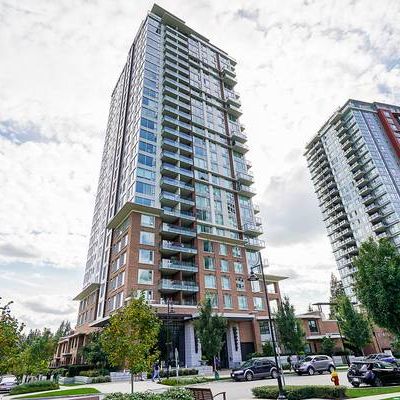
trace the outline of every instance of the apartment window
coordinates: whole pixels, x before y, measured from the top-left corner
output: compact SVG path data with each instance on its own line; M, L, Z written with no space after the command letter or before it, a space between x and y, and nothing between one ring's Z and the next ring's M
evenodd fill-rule
M241 257L241 249L239 247L235 246L236 247L232 247L232 253L234 257Z
M154 251L150 250L143 249L139 249L139 263L149 264L153 264L154 262Z
M208 288L216 288L216 280L214 275L206 275L205 278L205 287Z
M235 273L240 274L244 273L243 272L243 268L242 264L238 262L234 262L234 269Z
M268 320L262 320L264 321L259 321L260 329L260 334L263 335L269 335L270 333L270 325Z
M317 324L316 320L308 320L308 326L311 333L319 333L318 325Z
M151 290L137 290L136 293L135 297L138 298L140 298L142 295L146 301L149 301L153 299L153 291Z
M152 270L140 269L138 271L138 283L141 284L146 284L148 285L153 284L153 272Z
M220 267L222 272L229 272L229 262L226 260L222 259L221 261L220 259Z
M253 297L254 308L257 310L263 310L264 308L263 299L260 297Z
M155 217L150 215L142 214L141 217L141 226L150 227L154 227L155 225Z
M227 245L225 244L220 244L219 247L219 254L225 256L227 256Z
M244 291L245 289L245 283L243 278L239 277L237 278L236 279L236 289L239 291Z
M138 181L136 184L136 191L143 194L152 196L155 192L155 186Z
M140 234L140 244L145 245L149 245L154 246L154 233L150 232L141 231Z
M231 289L231 285L229 277L225 276L222 276L221 279L221 283L222 289L226 290L230 290Z
M204 260L204 268L207 270L215 270L214 261L215 260L211 257L204 257L203 262Z
M213 307L218 307L218 298L217 293L212 293L208 292L207 294L206 292L206 299L210 299L212 308Z
M243 310L248 309L247 297L245 296L238 296L238 303L239 309Z
M233 308L232 296L228 294L224 294L224 308Z
M213 252L213 249L212 242L208 241L204 241L203 244L203 250L206 252Z
M123 292L118 293L115 297L115 308L118 308L122 307L123 303Z
M260 292L261 290L260 286L260 282L258 281L251 281L252 292Z

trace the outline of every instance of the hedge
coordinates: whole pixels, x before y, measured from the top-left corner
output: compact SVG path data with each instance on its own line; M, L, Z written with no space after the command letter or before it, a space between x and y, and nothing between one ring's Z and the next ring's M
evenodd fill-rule
M192 393L188 390L181 388L173 388L161 393L145 392L129 394L117 393L112 393L105 396L103 400L194 400Z
M299 400L312 398L335 399L341 399L345 397L346 387L342 386L285 386L284 392L288 400ZM253 394L256 398L265 399L274 399L278 398L279 392L278 388L274 386L262 386L260 387L256 387L252 389Z
M46 381L37 381L25 384L22 384L15 387L11 389L10 394L13 395L28 393L43 391L60 389L58 383L48 380L44 380Z
M178 376L185 376L198 375L198 369L180 368L178 371ZM160 371L160 378L167 378L168 376L168 370L164 369ZM171 378L172 377L176 376L176 369L171 369L169 374ZM149 380L152 376L152 372L147 373L147 377Z
M205 377L195 377L191 378L166 378L161 380L161 383L168 386L183 386L208 382L211 379L209 379Z
M109 376L96 376L98 377L93 377L91 383L100 383L111 382L111 377Z

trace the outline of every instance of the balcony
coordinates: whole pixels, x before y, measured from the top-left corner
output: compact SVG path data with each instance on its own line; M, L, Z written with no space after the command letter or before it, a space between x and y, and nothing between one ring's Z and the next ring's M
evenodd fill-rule
M190 211L181 210L177 210L169 207L163 207L163 220L171 222L173 222L179 219L186 221L193 221L196 219L194 214Z
M190 281L185 281L166 279L161 279L159 285L159 290L163 292L169 292L169 293L181 291L189 292L194 293L198 292L199 288L196 282Z
M257 236L262 234L263 232L263 231L262 227L256 224L250 223L245 223L243 226L243 230L246 235L253 236Z
M172 137L174 141L175 140L178 138L180 138L185 140L188 142L192 143L192 136L186 133L179 131L167 126L164 126L162 129L162 135L165 137Z
M177 141L166 138L163 138L162 141L162 147L165 149L170 149L174 150L179 149L183 150L189 153L192 153L193 151L191 146Z
M237 81L236 78L236 74L232 71L228 69L224 68L222 71L222 78L228 85L232 86L236 85Z
M163 126L168 125L176 127L177 126L181 128L191 132L192 128L191 124L187 123L176 118L165 114L162 120Z
M194 191L194 186L179 180L166 177L163 177L160 182L161 187L162 189L166 189L170 191L172 190L176 190L176 188L178 188L192 192Z
M179 272L181 271L187 273L196 273L198 272L198 268L194 263L175 260L166 259L162 259L160 264L159 267L162 272L165 273L171 272L172 273Z
M259 217L254 217L254 222L255 220L256 225L261 226L262 224L262 219Z
M237 141L233 141L232 144L232 149L237 152L243 154L247 153L249 151L249 147L245 144Z
M245 247L251 250L257 251L261 250L265 248L265 242L266 241L255 238L246 238L245 241Z
M235 105L231 104L227 104L226 111L230 114L236 117L240 117L242 114L242 110L238 107Z
M254 204L253 202L253 208L254 214L256 214L260 213L260 206L258 204Z
M193 159L177 153L166 150L164 150L161 154L161 158L162 160L173 161L179 161L188 165L193 165Z
M373 228L374 232L384 232L387 228L386 224L382 222L378 222L380 223L373 225Z
M254 182L254 175L250 172L245 173L243 172L238 172L237 171L236 176L239 182L250 185L251 184Z
M170 86L166 85L163 88L163 93L166 94L175 95L180 97L183 99L190 101L190 96L189 96L181 91L177 90Z
M241 184L238 185L238 190L239 194L244 195L251 197L253 197L256 193L254 189L249 186Z
M161 232L167 234L171 234L171 236L175 236L177 234L182 236L183 237L187 237L191 238L196 237L197 233L195 229L185 227L181 226L173 225L165 223L163 223L161 227Z
M231 132L231 136L232 140L236 142L240 142L245 143L247 140L247 136L238 130L232 130Z
M197 249L193 247L191 246L193 245L183 243L164 240L161 243L160 248L161 252L169 254L178 252L181 253L193 254L197 254Z
M190 123L191 119L191 117L190 113L186 112L170 106L166 105L163 108L162 113L167 117L166 113L167 114L173 115L175 118L180 117L184 118L184 119L189 122L184 122L177 119L175 119L174 123L181 126L182 124L186 125L182 125L187 129L191 129Z
M369 213L373 213L377 211L381 208L381 206L375 202L372 203L366 207L366 212Z
M188 177L193 178L193 171L187 169L181 168L171 164L167 163L162 163L161 168L161 172L164 173L169 173L174 176L178 175L183 175Z
M226 98L226 103L229 105L234 105L238 107L242 106L241 105L241 103L239 95L233 92L227 92L226 90L225 94Z
M378 212L377 212L373 214L369 217L369 221L374 224L377 222L379 222L383 220L384 216L384 215Z
M161 192L160 197L160 202L163 204L175 206L179 203L181 204L185 204L190 206L194 206L195 204L194 200L191 198L186 198L182 197L177 194L168 192Z

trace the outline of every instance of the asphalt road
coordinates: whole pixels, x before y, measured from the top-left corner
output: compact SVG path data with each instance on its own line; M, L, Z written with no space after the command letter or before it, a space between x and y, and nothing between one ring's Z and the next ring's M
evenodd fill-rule
M229 400L246 400L253 399L251 389L258 386L273 385L277 385L277 381L269 378L269 379L254 380L249 382L245 381L238 382L230 381L215 381L208 384L202 384L197 386L212 388L211 389L214 395L220 392L226 392L227 398ZM317 374L313 376L303 375L305 376L292 375L292 374L284 376L286 385L333 385L330 379L330 374L326 373L321 375ZM346 371L338 372L340 384L350 386L346 377Z

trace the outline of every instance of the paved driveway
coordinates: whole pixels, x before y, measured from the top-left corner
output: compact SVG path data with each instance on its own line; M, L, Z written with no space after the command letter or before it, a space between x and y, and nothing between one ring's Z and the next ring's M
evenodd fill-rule
M208 384L196 385L195 386L209 387L214 394L225 391L227 395L227 400L246 400L254 398L251 391L253 387L268 385L277 385L277 381L273 379L263 379L261 380L256 380L248 382L244 381L239 382L229 381L215 381ZM285 381L286 385L333 385L330 381L330 374L325 373L321 375L307 376L289 375L285 376ZM340 381L342 385L350 386L346 377L346 372L338 372Z

